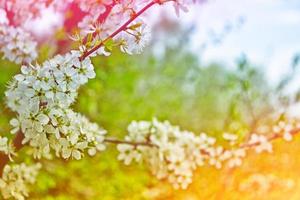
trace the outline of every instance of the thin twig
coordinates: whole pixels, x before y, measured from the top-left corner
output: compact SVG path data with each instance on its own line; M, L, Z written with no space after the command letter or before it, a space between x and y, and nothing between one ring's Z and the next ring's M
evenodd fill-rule
M136 147L139 146L157 147L158 147L157 145L147 142L138 142L126 141L113 138L107 138L103 141L107 143L120 144L126 144L131 145Z

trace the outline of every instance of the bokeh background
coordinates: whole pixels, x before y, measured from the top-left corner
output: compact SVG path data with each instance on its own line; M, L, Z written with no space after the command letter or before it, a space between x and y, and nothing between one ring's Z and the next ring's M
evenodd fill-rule
M81 89L77 102L73 107L108 130L110 135L121 138L126 134L126 127L133 120L150 120L154 117L179 125L184 129L197 133L206 132L215 137L222 143L222 133L226 131L237 134L241 142L254 130L263 125L269 125L289 115L298 116L300 111L299 106L299 92L300 84L298 63L300 58L300 2L296 0L254 0L240 1L236 0L220 1L203 1L203 3L190 8L190 13L182 13L179 18L175 16L172 7L158 8L145 16L152 26L153 32L152 42L142 55L127 56L115 50L109 58L99 57L93 60L98 76ZM300 138L296 137L292 142L274 141L274 154L249 154L241 167L234 169L224 168L217 170L209 166L200 168L194 175L193 182L187 190L175 190L167 182L155 180L142 163L126 166L117 161L117 152L114 146L108 146L110 150L91 158L87 156L81 161L66 161L59 159L41 161L43 168L35 184L31 189L30 199L61 200L77 200L151 199L214 200L267 199L277 200L285 199L298 200L300 196ZM4 93L8 82L21 67L1 59L0 92L0 132L9 136L9 121L14 115L5 105ZM34 23L37 35L42 35L61 21L61 16L45 10L45 16ZM40 47L40 62L58 52L63 51L50 40ZM31 149L23 148L19 159L29 163L34 161L24 155ZM60 39L68 36L60 29L55 35Z

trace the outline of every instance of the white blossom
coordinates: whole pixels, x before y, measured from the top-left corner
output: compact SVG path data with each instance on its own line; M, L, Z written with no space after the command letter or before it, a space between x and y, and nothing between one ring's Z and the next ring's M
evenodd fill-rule
M96 14L100 13L101 14L105 12L106 10L106 6L110 4L112 4L113 0L102 0L100 5L98 0L75 0L75 2L78 1L79 6L81 9L82 10L91 14Z
M33 39L30 34L23 29L19 27L15 28L6 24L1 24L0 22L0 50L3 54L3 58L5 58L9 60L18 64L22 63L22 62L26 63L30 63L37 58L37 54L36 47L37 49L37 44Z
M11 120L11 125L13 126L12 133L22 130L25 137L23 143L28 143L33 149L33 154L35 158L47 157L51 157L51 150L54 150L56 156L67 158L81 159L86 151L90 155L94 155L96 151L102 151L106 148L103 143L106 132L97 125L92 123L83 116L74 112L70 108L71 104L75 101L79 87L95 76L94 68L89 58L87 58L82 61L79 60L80 52L76 51L72 52L63 56L59 55L45 62L40 66L22 66L21 73L15 76L6 92L7 104L14 111L18 113L18 117Z
M230 168L235 167L241 166L242 162L242 160L246 155L246 150L244 149L238 149L230 151L230 158L228 160L228 165Z
M13 145L9 142L8 138L4 137L1 137L0 135L0 152L6 154L12 162L12 156L15 156L16 155L15 152Z
M27 198L28 196L28 184L33 184L38 173L38 171L41 167L41 165L37 164L29 166L23 163L19 165L6 165L3 170L2 178L0 178L0 188L3 198L6 199L14 198L18 200L24 200L26 196Z
M273 150L272 145L264 135L252 134L248 143L250 145L254 145L254 148L257 153L262 153L260 152L266 151L270 153L272 153Z
M129 27L133 27L134 28L130 28L117 36L116 41L120 44L120 48L122 52L130 54L130 55L135 54L140 54L149 43L150 43L151 37L150 31L148 27L141 21L136 23Z
M20 0L16 1L8 0L0 0L0 6L5 9L9 12L13 14L11 17L11 19L14 25L21 27L25 26L25 24L36 18L40 17L45 9L50 9L57 12L59 11L63 11L68 4L66 4L72 2L69 0L46 0L48 1L42 0Z
M231 134L233 133L224 132L226 133L222 133L224 134L222 135L225 140L229 141L230 145L232 145L236 144L238 137L236 134Z
M141 160L141 152L139 152L136 148L131 145L123 144L121 144L117 146L117 148L120 153L118 157L118 160L123 160L125 165L129 165L134 159L137 163L138 162Z
M290 119L289 121L289 119L285 121L279 121L274 127L273 125L273 130L275 134L281 134L283 139L288 142L292 141L293 137L292 131L294 130L292 129L297 129L298 127L297 128L298 123L295 121Z
M148 164L152 173L159 179L166 179L173 184L174 188L186 188L191 183L193 171L199 166L201 166L211 158L209 151L215 151L213 146L216 140L203 133L198 136L191 132L187 131L182 131L178 126L173 126L168 122L160 122L155 119L151 122L144 121L136 122L132 122L128 127L128 134L125 138L125 141L130 142L135 142L145 144L143 145L119 144L117 147L120 153L118 159L123 161L128 166L133 160L138 162L143 161Z

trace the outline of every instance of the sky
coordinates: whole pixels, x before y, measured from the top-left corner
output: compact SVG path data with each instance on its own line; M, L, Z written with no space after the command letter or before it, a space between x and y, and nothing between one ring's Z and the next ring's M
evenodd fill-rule
M300 52L300 0L214 0L190 9L190 12L181 16L185 24L194 23L197 29L193 35L191 44L193 51L199 55L202 62L206 63L217 62L225 63L229 67L234 66L235 61L242 53L246 54L250 61L258 66L263 66L268 78L271 82L278 80L280 76L287 72L288 68L295 53ZM230 26L230 32L221 38L221 43L213 42ZM202 44L207 44L203 52Z

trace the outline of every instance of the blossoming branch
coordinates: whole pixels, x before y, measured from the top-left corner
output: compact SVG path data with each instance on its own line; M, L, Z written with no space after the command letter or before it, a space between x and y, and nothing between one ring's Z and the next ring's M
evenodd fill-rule
M7 106L17 115L9 122L12 127L11 134L16 134L14 141L10 141L5 137L0 137L0 151L2 152L0 166L2 177L0 181L0 189L4 198L23 199L28 196L27 184L33 184L38 171L41 167L40 163L29 167L23 163L17 164L13 163L18 150L23 145L29 146L32 150L30 155L37 159L57 157L64 159L72 159L81 160L85 155L93 156L97 153L105 151L108 144L116 144L119 152L118 159L129 165L134 161L146 163L152 173L159 179L167 180L176 188L187 188L192 181L193 172L198 168L206 164L213 166L219 169L225 164L231 167L240 166L248 150L253 149L258 153L265 152L272 152L272 140L282 138L287 141L292 140L293 136L299 133L300 125L297 120L282 121L272 128L273 135L269 137L263 134L250 133L250 139L239 144L237 135L233 133L224 133L223 138L228 143L226 147L219 145L216 139L205 133L197 134L189 131L185 131L167 121L161 122L157 120L133 122L128 126L128 133L123 140L109 137L107 131L81 114L74 111L71 107L76 101L80 87L88 83L89 79L94 79L96 75L91 58L95 56L110 56L113 48L118 47L121 51L130 55L141 53L150 41L150 31L145 20L141 18L145 12L156 5L162 6L169 2L174 4L177 14L181 11L187 11L186 6L193 2L182 0L147 0L143 1L131 0L96 0L88 1L72 0L66 1L52 0L48 1L40 0L30 0L23 2L0 0L0 51L5 59L20 65L21 72L12 78L5 93ZM68 33L71 39L77 42L78 49L73 50L69 49L66 54L59 54L39 64L35 62L38 57L38 52L40 41L35 39L35 35L25 23L41 16L44 9L51 9L57 12L65 12L71 5L80 9L82 15L77 24L68 24L67 29L78 28L76 32Z

